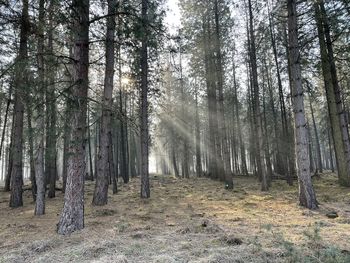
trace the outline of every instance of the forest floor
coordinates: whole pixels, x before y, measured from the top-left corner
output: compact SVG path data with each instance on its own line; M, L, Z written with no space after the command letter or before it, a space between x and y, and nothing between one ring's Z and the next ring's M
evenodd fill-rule
M322 174L320 179L314 178L314 183L320 208L314 212L301 208L297 203L297 186L288 186L285 181L278 180L273 183L270 191L265 193L260 191L260 184L253 178L235 177L235 189L231 191L225 190L222 183L205 178L179 179L169 176L151 175L151 199L142 201L139 197L139 178L132 179L128 185L120 184L118 194L109 196L109 204L103 207L93 207L91 203L93 192L93 182L86 182L85 229L69 236L60 236L55 233L56 226L63 203L63 194L58 191L55 199L47 199L45 216L33 217L34 204L31 199L30 191L24 191L24 207L15 209L8 208L9 193L0 192L0 262L162 262L166 263L177 262L350 262L350 190L338 186L335 176L331 174ZM325 214L336 211L340 217L330 219Z

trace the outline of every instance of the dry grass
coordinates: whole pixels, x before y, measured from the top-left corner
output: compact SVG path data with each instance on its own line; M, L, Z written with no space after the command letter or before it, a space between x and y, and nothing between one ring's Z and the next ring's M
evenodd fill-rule
M58 192L56 198L47 200L46 215L39 217L32 216L34 207L29 191L25 192L24 207L16 209L8 208L9 193L0 193L0 262L192 262L300 262L308 257L309 262L347 262L350 248L350 196L349 189L339 187L333 174L323 174L320 179L314 179L320 207L318 211L309 211L297 206L297 188L288 186L284 181L275 181L270 192L262 193L258 182L251 178L235 178L235 191L226 191L222 184L205 178L186 180L163 176L151 176L151 199L142 201L139 197L139 179L133 179L129 185L120 185L118 194L109 196L109 204L104 207L92 207L93 182L86 182L85 230L69 236L58 236L55 231L58 219L63 203L63 195ZM323 255L327 252L335 254L334 261L323 261ZM324 215L330 211L336 211L340 216L335 219L329 219Z

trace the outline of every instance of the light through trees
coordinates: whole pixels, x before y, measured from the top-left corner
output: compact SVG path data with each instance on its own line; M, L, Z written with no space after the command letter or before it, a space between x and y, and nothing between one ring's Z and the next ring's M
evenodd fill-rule
M349 93L350 71L349 33L348 26L349 5L347 1L243 0L181 0L177 1L145 0L62 1L22 0L12 6L11 1L0 1L0 181L8 195L7 205L14 208L23 206L23 190L30 189L30 197L35 203L34 215L41 215L48 211L45 197L56 198L57 191L63 191L64 197L57 230L59 234L68 234L84 228L84 209L85 205L106 206L123 186L135 181L139 183L138 196L152 203L152 192L157 185L154 181L154 174L161 174L184 181L205 177L216 181L232 195L241 186L234 181L240 178L254 178L264 193L281 180L292 189L293 183L299 187L299 204L314 210L318 205L312 182L326 173L338 178L339 185L350 187ZM94 186L92 197L85 195L85 186ZM169 15L166 4L178 14L179 18Z

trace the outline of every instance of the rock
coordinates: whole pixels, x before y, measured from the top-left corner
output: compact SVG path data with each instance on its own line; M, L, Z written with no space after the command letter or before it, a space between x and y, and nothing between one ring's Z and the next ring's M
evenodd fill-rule
M191 232L191 229L188 227L183 228L179 229L175 232L182 234L186 234Z
M208 220L203 220L201 224L202 227L207 227L209 222Z
M339 217L337 212L333 211L329 212L326 214L327 217L333 219Z
M138 232L133 234L130 236L134 239L137 239L148 238L149 236L150 235L140 232Z
M228 245L234 246L243 244L243 241L239 238L233 235L225 235L220 238L220 241L226 243Z

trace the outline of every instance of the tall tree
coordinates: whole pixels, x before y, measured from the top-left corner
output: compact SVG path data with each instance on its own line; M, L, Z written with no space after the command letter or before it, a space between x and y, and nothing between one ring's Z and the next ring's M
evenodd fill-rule
M46 150L45 155L46 177L49 183L48 197L51 198L55 197L55 193L57 176L57 169L56 165L57 155L56 151L57 137L56 121L57 117L55 86L55 75L56 67L54 59L54 49L53 45L54 33L54 13L56 10L56 0L50 0L48 10L48 28L47 32L48 38L47 50L48 58L46 63L47 65L46 98L46 114L47 120L46 127Z
M24 108L24 104L26 85L28 84L27 79L28 40L28 37L30 29L28 9L28 0L23 0L22 12L20 22L20 42L19 53L16 60L15 77L15 81L14 85L15 89L14 120L13 133L13 143L12 156L13 160L11 172L11 188L10 207L18 207L23 205L22 193L23 175L23 128Z
M313 209L317 208L317 202L311 179L310 168L310 161L308 151L308 136L304 105L304 99L301 75L300 56L298 36L298 28L297 17L296 0L287 0L288 18L288 43L289 51L290 73L290 78L294 116L296 147L299 189L299 200L301 205L310 209Z
M216 136L217 134L217 102L215 86L215 80L213 74L214 70L213 67L212 48L210 43L212 42L211 31L211 23L208 17L208 12L207 10L202 19L203 23L203 32L204 58L203 56L205 67L205 76L207 92L208 118L208 132L209 134L208 139L209 143L208 148L208 169L209 175L216 180L219 176L218 162Z
M327 15L323 1L321 0L314 3L315 15L317 26L321 57L321 63L325 86L328 106L332 130L338 173L339 183L344 186L350 186L350 145L348 127L345 116L337 74L333 52L333 46L330 34L330 28Z
M98 152L96 182L94 195L92 203L95 205L103 205L107 204L108 194L108 181L110 176L112 175L110 167L114 160L111 158L112 138L111 126L112 118L112 110L113 102L112 97L114 73L114 62L115 52L114 43L115 27L116 27L114 14L116 10L116 0L108 0L108 11L106 39L105 43L106 53L106 62L104 86L104 92L102 100L102 115L100 129L100 142Z
M69 100L71 129L69 147L69 152L67 168L67 179L63 210L58 223L57 230L59 234L68 234L80 229L84 228L84 178L86 169L85 156L85 148L87 101L88 89L89 48L89 0L73 0L72 5L72 21L73 45L72 49L73 55L73 77L74 85L71 89L71 96Z
M196 82L195 85L195 140L196 160L196 175L197 177L201 177L202 175L202 170L201 151L201 143L200 124L199 118L198 93L198 87Z
M260 99L258 77L257 66L256 49L254 27L254 20L252 8L251 0L248 0L249 22L249 35L250 43L248 44L249 48L249 54L252 77L253 95L253 103L254 127L254 134L257 141L255 146L256 154L256 161L258 176L262 179L261 191L267 191L268 187L264 162L263 149L262 124L262 120L260 112Z
M141 0L141 15L142 41L140 53L141 75L141 90L140 123L140 127L141 131L140 135L141 151L141 198L150 198L149 172L149 139L148 116L148 49L148 28L149 28L147 16L148 12L148 0Z
M227 189L233 189L233 183L231 169L231 165L227 135L224 110L224 97L223 88L224 84L223 69L223 61L221 47L221 34L220 19L219 17L221 12L220 11L218 0L215 0L214 5L215 34L215 43L216 65L216 77L218 93L218 105L219 135L219 140L221 140L223 167L222 171L224 174L225 185Z
M45 121L44 116L44 98L45 80L44 57L44 32L45 10L45 0L40 0L39 3L38 35L38 88L37 125L36 123L38 137L36 145L37 145L35 160L35 173L37 188L37 193L35 209L35 215L43 215L45 212L45 188L44 165L44 125Z

